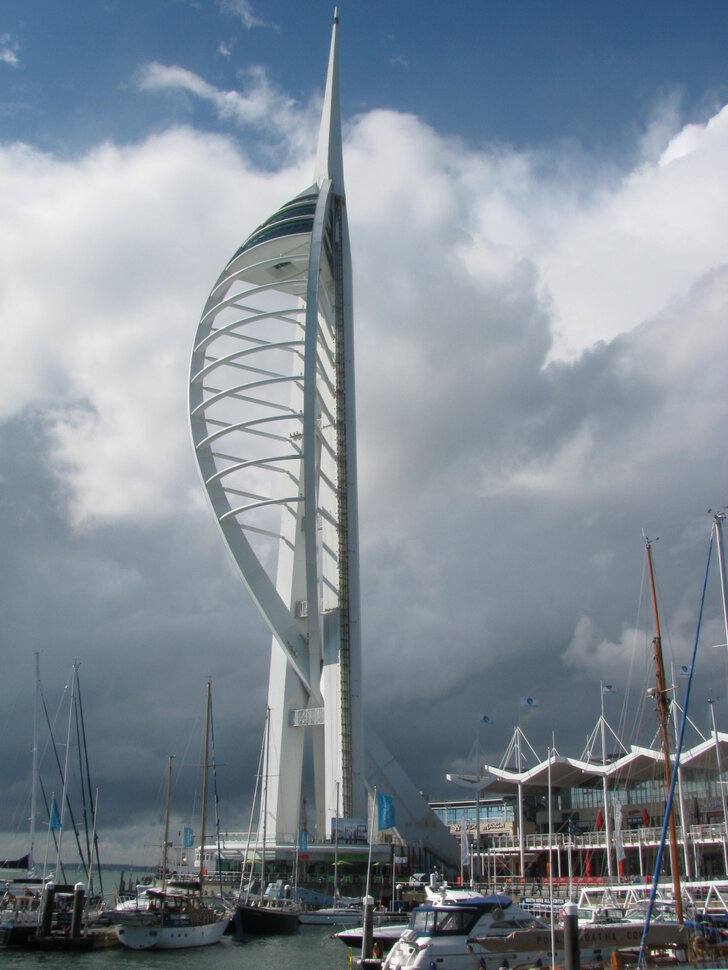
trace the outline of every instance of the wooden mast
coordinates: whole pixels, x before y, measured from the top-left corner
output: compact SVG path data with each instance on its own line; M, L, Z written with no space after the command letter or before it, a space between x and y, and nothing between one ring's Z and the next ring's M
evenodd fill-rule
M668 798L671 784L671 772L669 752L668 720L670 709L670 702L665 676L661 640L661 636L650 541L645 535L645 540L650 577L651 589L657 634L653 640L657 683L656 699L662 737L666 786L666 796ZM676 828L672 806L670 806L669 818L670 840L670 852L676 911L678 922L683 924L683 917L678 860Z

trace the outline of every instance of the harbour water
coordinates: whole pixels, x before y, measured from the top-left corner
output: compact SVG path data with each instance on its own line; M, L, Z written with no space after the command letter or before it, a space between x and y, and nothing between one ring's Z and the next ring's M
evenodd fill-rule
M342 928L302 925L296 935L276 937L255 937L239 942L228 936L214 946L173 951L134 951L121 947L74 954L17 950L13 948L0 948L0 970L150 970L285 970L347 970L349 950L342 942L333 938L333 933ZM111 904L122 874L121 870L106 870L103 874L104 896ZM71 867L65 873L70 883L82 878L82 874ZM130 868L125 871L126 882L130 882ZM136 872L137 878L145 874Z
M10 948L3 950L0 956L2 970L69 970L69 964L75 970L177 970L347 970L348 949L332 936L335 927L302 926L297 934L280 937L259 937L240 942L226 936L221 943L207 947L173 951L133 951L120 947L81 954L17 951Z

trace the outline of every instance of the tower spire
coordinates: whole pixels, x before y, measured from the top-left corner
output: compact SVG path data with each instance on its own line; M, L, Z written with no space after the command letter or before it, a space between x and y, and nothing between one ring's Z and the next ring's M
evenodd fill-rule
M335 10L323 107L314 174L314 180L320 187L327 178L331 180L334 193L338 195L344 195L342 140L339 87L338 34L338 6Z

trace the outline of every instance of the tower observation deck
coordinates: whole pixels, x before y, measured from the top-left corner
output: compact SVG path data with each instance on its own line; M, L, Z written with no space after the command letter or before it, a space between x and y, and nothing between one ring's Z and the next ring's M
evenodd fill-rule
M203 485L218 526L240 574L272 633L268 697L267 830L280 841L293 839L299 828L305 732L310 731L314 781L315 826L318 838L326 837L332 817L367 818L369 786L380 784L389 792L396 786L376 764L396 764L379 741L377 759L365 753L363 722L351 255L344 188L338 73L338 20L335 15L313 183L264 222L240 246L221 273L206 302L194 340L189 379L189 418L194 450ZM402 824L426 813L431 833L434 816L425 808L399 805Z

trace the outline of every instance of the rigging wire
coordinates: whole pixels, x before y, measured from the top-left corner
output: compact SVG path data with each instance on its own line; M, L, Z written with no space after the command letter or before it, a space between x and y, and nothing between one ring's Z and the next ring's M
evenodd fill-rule
M713 533L711 532L697 626L685 695L685 701L672 771L660 842L658 848L647 913L640 948L638 960L638 970L643 964L647 937L658 885L669 820L671 815L672 804L679 768L679 763L687 718L686 713L688 708L693 676L694 672L706 593L713 542Z
M77 693L78 715L80 724L85 766L85 774L88 790L88 800L92 813L93 849L96 859L96 865L99 882L99 892L103 895L103 883L98 840L96 809L97 800L94 799L92 786L83 708L80 681L77 674ZM92 850L88 845L88 826L86 830L87 838L87 847L89 855L89 868L91 870ZM91 872L89 872L89 881L91 881ZM84 776L83 769L81 775L82 780Z

